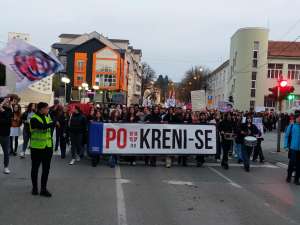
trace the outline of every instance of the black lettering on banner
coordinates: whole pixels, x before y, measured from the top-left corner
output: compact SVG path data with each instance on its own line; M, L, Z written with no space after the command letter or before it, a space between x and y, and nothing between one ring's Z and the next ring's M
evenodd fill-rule
M172 134L172 148L175 149L175 148L180 149L182 148L182 130L180 129L178 130L174 130ZM177 148L176 146L177 143Z
M212 134L212 130L205 130L205 149L212 149L213 147L208 144L210 143L207 143L213 139L209 137L208 138L208 134Z
M171 132L171 129L163 129L162 142L163 140L163 149L169 149L172 147L169 145L167 145L167 141L171 140L170 139L170 137L166 134Z
M198 141L198 143L195 143L195 147L198 149L202 149L204 145L203 141L201 137L202 135L203 137L203 131L201 130L196 130L195 135L195 136Z
M184 130L184 144L183 148L186 149L187 147L187 130Z
M152 146L153 150L155 147L156 149L155 144L156 143L158 149L162 148L161 147L161 143L160 139L161 135L161 131L158 129L152 129Z
M147 149L151 148L150 147L149 143L148 142L147 137L149 133L150 129L147 129L144 135L144 129L141 129L140 136L140 148L142 149L144 148L144 144L145 144Z

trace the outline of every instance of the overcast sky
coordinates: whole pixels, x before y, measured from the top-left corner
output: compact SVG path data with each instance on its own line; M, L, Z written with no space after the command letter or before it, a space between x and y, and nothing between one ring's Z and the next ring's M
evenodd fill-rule
M143 60L149 63L157 73L167 75L176 81L180 80L187 69L194 65L202 65L212 69L219 65L228 58L230 37L239 27L258 26L269 27L271 40L293 40L300 35L300 0L209 0L205 1L197 0L93 0L78 1L77 0L1 0L0 42L7 41L7 33L11 31L30 33L33 44L47 51L50 49L50 45L58 40L58 35L62 33L80 33L96 31L112 38L120 38L129 39L131 44L136 48L143 49ZM293 26L298 21L297 26Z

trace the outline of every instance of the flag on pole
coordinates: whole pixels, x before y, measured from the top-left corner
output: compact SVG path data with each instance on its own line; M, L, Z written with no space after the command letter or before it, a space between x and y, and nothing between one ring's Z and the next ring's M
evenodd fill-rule
M62 70L63 66L56 58L45 53L41 50L21 40L16 39L8 42L5 48L0 50L0 62L4 65L11 70L16 73L16 90L20 91L38 81L46 77Z

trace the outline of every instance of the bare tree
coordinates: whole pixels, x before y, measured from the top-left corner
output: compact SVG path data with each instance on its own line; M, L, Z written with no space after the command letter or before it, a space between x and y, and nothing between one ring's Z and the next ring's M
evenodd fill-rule
M144 97L144 93L146 89L150 87L154 81L154 80L156 77L155 71L154 70L150 65L145 62L143 62L142 65L142 77L141 92L142 98Z
M186 72L183 78L180 83L176 86L176 95L179 100L185 102L189 102L191 101L190 96L190 92L194 90L207 90L209 89L209 85L207 81L208 76L211 72L209 70L201 66L194 66Z

